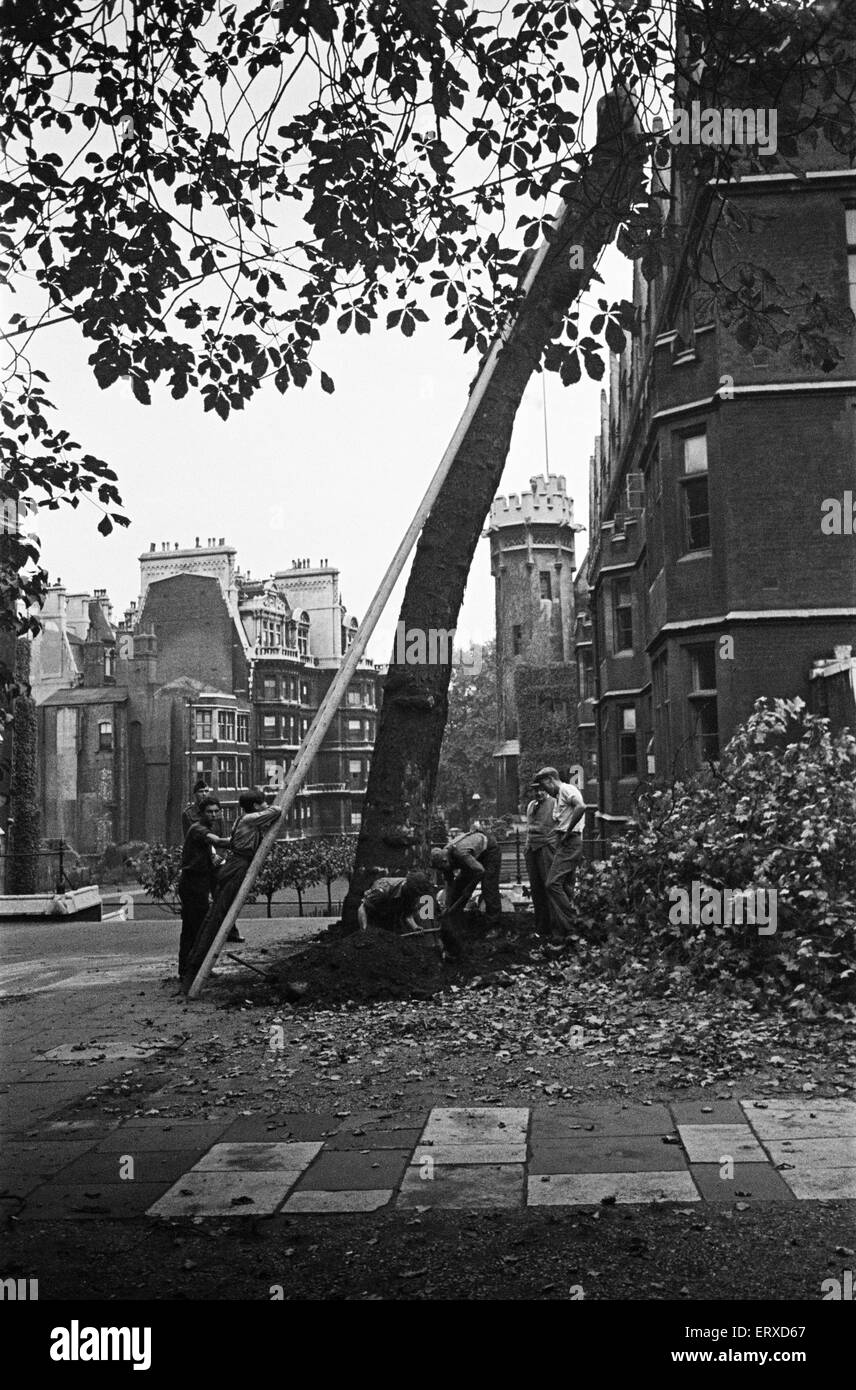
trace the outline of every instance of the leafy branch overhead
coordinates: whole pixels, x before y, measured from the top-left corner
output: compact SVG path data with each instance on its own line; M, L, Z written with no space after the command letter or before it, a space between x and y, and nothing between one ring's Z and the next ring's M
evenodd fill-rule
M565 197L592 158L593 104L609 88L628 92L656 163L684 157L716 185L719 231L727 227L733 152L672 148L655 118L670 114L675 65L674 6L645 0L595 0L587 6L532 0L492 7L454 0L267 0L243 6L210 0L56 0L49 6L10 0L0 41L0 276L19 297L5 340L2 464L6 496L50 507L88 495L101 512L100 531L125 523L114 473L48 421L51 409L29 357L40 330L70 320L88 342L90 367L105 390L123 380L143 405L160 386L178 400L192 393L224 421L271 383L280 393L315 379L325 393L335 388L322 360L325 332L368 334L376 323L410 337L436 311L464 350L484 351L519 299L521 255L552 230L544 202ZM767 0L751 6L726 1L688 11L684 77L712 89L736 84L779 110L779 154L750 156L747 167L801 170L797 135L853 158L853 61L843 41L854 28L856 0L830 5ZM773 337L827 369L837 361L841 318L811 285L778 305L768 282L758 305L759 269L712 263L703 237L693 271L748 344ZM578 306L558 316L541 360L566 383L603 375L606 351L619 349L634 326L631 306L602 299L587 325ZM651 278L674 256L681 229L663 219L663 197L641 170L618 246ZM38 600L35 579L17 598Z

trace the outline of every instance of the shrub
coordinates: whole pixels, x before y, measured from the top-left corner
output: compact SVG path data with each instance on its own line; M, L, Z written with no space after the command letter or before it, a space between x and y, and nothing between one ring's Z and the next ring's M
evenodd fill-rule
M166 846L158 843L146 849L137 862L137 879L152 900L160 904L176 915L181 914L181 905L177 895L177 883L180 870L182 850L181 846Z
M833 738L827 721L807 713L802 701L761 701L724 751L720 767L641 798L637 818L606 863L584 866L579 875L576 900L584 935L615 969L643 965L650 971L653 988L663 990L686 979L700 986L719 981L728 991L763 1002L764 997L789 995L796 1013L815 1017L836 1001L856 998L856 739L847 730ZM763 936L750 926L681 925L669 920L673 887L690 891L694 881L715 888L775 890L777 897L777 931Z

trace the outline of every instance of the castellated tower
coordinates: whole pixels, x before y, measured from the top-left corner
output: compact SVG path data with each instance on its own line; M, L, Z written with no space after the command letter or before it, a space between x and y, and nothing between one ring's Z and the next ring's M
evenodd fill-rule
M573 660L575 535L572 500L567 496L565 477L552 475L531 477L531 491L494 500L485 534L490 538L492 574L495 580L497 685L498 708L496 760L498 813L515 812L526 787L520 788L521 774L529 779L538 766L554 761L565 778L575 742L571 726L575 700Z

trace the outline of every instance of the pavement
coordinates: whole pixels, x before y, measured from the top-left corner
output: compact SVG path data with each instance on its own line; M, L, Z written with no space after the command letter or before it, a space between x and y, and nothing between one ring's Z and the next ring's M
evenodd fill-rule
M0 1132L0 1208L15 1269L42 1276L46 1290L88 1289L92 1297L145 1288L157 1297L184 1297L182 1281L193 1276L193 1297L255 1297L262 1237L289 1297L364 1297L410 1287L407 1243L417 1235L429 1267L446 1271L436 1289L497 1287L500 1296L541 1297L541 1288L562 1289L570 1246L588 1250L580 1277L593 1297L640 1297L634 1243L629 1267L619 1226L600 1235L560 1224L597 1217L633 1220L647 1242L649 1297L708 1296L713 1282L751 1298L772 1287L796 1298L852 1268L852 1207L842 1204L856 1197L856 1101L736 1090L733 1098L629 1100L581 1092L579 1099L493 1105L464 1094L453 1106L437 1082L382 1107L332 1073L310 1102L296 1102L287 1062L298 1063L301 1047L273 1053L268 1042L229 1069L230 1029L258 1028L255 1011L226 1013L212 990L190 1005L171 996L178 923L7 924L0 935ZM254 921L240 956L262 966L268 946L299 945L325 926L324 920ZM224 1219L234 1241L231 1282L223 1283ZM184 1051L196 1048L194 1081L177 1083ZM209 1074L198 1066L207 1043L220 1035ZM221 957L217 974L242 976L241 965ZM518 1261L517 1246L528 1230L534 1243ZM673 1223L694 1223L689 1244Z
M434 1107L424 1112L347 1115L282 1112L277 1118L223 1113L215 1122L139 1116L121 1123L98 1117L69 1120L27 1114L3 1143L0 1198L15 1205L18 1220L85 1220L94 1216L173 1218L374 1212L382 1208L484 1210L652 1203L783 1202L856 1199L856 1103L851 1101L747 1100L717 1103L541 1105L530 1107ZM39 1108L68 1104L62 1083L53 1083Z

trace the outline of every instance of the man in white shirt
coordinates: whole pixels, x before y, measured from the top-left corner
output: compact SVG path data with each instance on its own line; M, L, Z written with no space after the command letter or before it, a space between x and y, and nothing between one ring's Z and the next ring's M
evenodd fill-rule
M539 771L533 780L543 786L546 792L555 799L553 819L561 837L546 879L545 888L549 905L553 934L564 939L574 933L575 921L571 896L578 861L582 854L582 836L585 813L585 804L581 793L574 785L560 781L557 769L548 767Z

